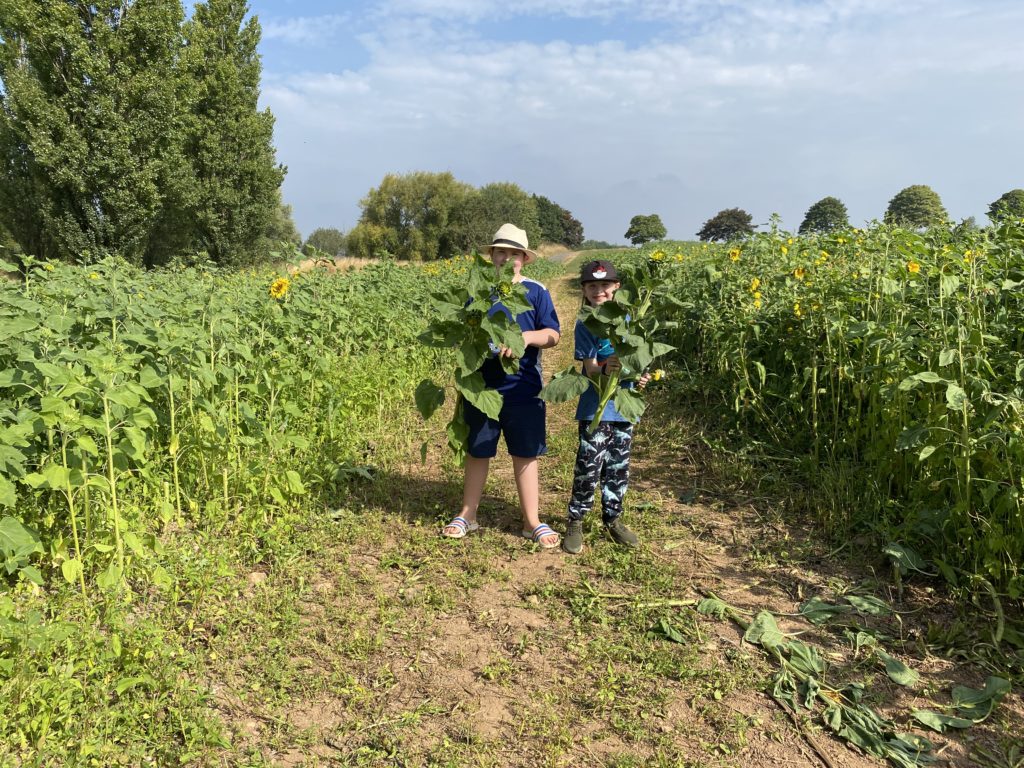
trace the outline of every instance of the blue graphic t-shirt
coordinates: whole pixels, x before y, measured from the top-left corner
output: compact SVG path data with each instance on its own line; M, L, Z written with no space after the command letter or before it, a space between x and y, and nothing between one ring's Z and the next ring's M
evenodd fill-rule
M594 358L600 363L612 356L615 352L609 339L600 339L590 332L581 321L577 320L575 327L575 346L574 357L578 360L584 360ZM580 397L575 420L588 422L592 420L599 404L599 399L596 389L590 385ZM610 400L606 405L600 421L627 422L630 421L620 414L615 407L614 400ZM631 381L620 383L621 388L632 389L635 384Z
M523 356L519 361L519 371L513 374L506 374L497 358L493 357L487 360L481 369L487 387L495 389L503 395L504 402L510 404L526 404L534 401L542 388L541 348L528 345ZM526 297L532 308L517 315L514 319L522 331L532 331L544 329L552 329L560 333L560 324L549 292L543 284L525 277L522 282L527 292ZM489 310L489 316L501 311L512 320L511 312L499 302Z

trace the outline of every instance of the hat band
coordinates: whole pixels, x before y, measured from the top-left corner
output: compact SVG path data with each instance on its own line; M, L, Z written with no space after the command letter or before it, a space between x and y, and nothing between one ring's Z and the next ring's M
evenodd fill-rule
M505 239L497 239L492 242L491 247L499 245L509 245L521 250L527 250L525 246L513 240Z

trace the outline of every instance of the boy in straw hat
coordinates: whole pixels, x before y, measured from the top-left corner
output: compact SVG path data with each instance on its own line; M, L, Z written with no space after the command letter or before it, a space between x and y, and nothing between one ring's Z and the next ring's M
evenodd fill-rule
M496 455L499 436L504 435L506 446L512 459L523 521L522 535L546 549L558 547L560 536L539 519L539 456L546 452L546 405L538 396L541 389L541 350L555 346L560 337L560 324L549 292L542 284L521 274L522 267L538 257L530 248L526 232L507 222L498 229L491 243L480 249L489 254L497 270L510 260L514 266L514 280L523 284L532 309L512 318L522 330L526 351L520 359L518 372L506 374L498 357L514 357L514 351L502 346L481 368L486 386L503 394L503 404L498 420L492 420L469 403L464 403L464 416L470 431L465 466L463 503L460 513L441 531L445 537L460 538L479 528L477 512L487 477L490 459ZM497 302L489 312L503 312L511 318L511 312Z

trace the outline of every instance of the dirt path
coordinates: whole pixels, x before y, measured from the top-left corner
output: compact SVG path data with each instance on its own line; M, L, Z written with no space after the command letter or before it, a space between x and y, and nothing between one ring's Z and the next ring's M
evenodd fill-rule
M818 766L852 768L883 765L828 735L804 715L787 714L764 691L775 669L733 624L698 617L690 607L668 606L670 600L693 600L711 592L741 609L794 615L800 603L814 595L859 585L862 576L834 568L811 530L785 523L751 499L709 498L702 488L700 438L663 405L638 427L627 515L644 542L636 553L616 549L603 535L591 514L584 553L577 557L539 549L520 538L515 488L507 455L494 460L479 518L483 529L462 541L443 540L436 534L461 497L461 474L447 462L438 423L410 428L402 455L411 457L420 438L430 440L427 464L398 460L378 482L341 501L331 536L313 558L300 612L298 638L285 663L303 683L301 697L292 689L278 702L253 700L221 710L236 726L239 738L276 765L706 766ZM542 519L562 532L576 444L575 402L549 407L549 454L542 463ZM566 276L548 283L563 325L562 342L543 356L546 377L572 362L572 326L579 300L573 278ZM917 695L884 684L863 657L853 666L872 680L883 711L908 712ZM981 686L951 662L932 657L916 664L927 686L941 687L954 679ZM849 645L783 617L783 629L817 641L835 661L851 656ZM970 765L967 740L932 735L942 750L939 765ZM648 630L659 622L679 629L681 642L653 638ZM1020 735L1020 702L1007 700L1012 717ZM241 701L232 680L224 680L227 700ZM572 253L558 259L570 266Z

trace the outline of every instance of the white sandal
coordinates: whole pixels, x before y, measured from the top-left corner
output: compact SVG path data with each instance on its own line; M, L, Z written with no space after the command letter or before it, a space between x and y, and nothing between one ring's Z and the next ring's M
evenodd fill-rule
M552 549L558 547L561 541L559 534L546 524L540 522L532 531L524 529L521 533L522 536L531 540L544 549ZM541 540L546 537L550 537L554 535L554 540L548 543Z
M477 522L470 522L461 516L457 516L442 529L441 535L448 538L459 539L463 538L469 533L478 530L480 526ZM451 528L455 528L455 532L447 532Z

